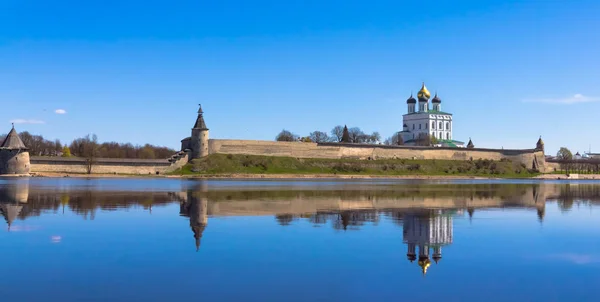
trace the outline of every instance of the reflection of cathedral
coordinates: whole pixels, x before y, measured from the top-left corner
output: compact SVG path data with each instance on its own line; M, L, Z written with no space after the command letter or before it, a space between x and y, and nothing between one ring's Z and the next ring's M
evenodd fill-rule
M427 212L407 214L403 219L403 240L408 246L407 256L409 261L414 262L417 258L417 246L418 248L418 264L422 269L423 274L426 274L428 268L431 264L430 255L430 249L433 253L431 257L437 264L442 257L442 246L448 245L452 243L453 234L452 219L450 215L441 213L441 211L427 211Z
M8 186L0 188L0 213L3 215L8 226L9 232L13 222L19 215L23 209L23 205L27 203L28 198L29 194L29 183L28 179L24 179L16 182Z
M201 196L202 190L198 191L190 190L187 193L187 200L181 202L180 207L180 215L185 216L190 218L190 226L194 235L196 247L197 252L200 247L200 243L203 232L207 225L208 221L208 201L206 197Z

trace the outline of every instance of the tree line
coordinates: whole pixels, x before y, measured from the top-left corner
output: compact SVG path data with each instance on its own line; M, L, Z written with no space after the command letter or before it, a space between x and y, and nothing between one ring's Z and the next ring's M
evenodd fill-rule
M556 157L553 159L549 159L546 161L559 163L561 170L567 174L574 173L600 173L600 159L589 158L575 158L572 153L569 149L565 147L561 147L557 153Z
M339 125L332 129L329 133L322 131L317 131L311 132L308 136L302 137L295 134L288 130L282 130L275 138L276 141L290 141L288 142L296 141L320 143L331 142L344 142L344 131L345 127L348 135L349 143L357 143L378 144L381 140L381 135L377 132L375 132L368 134L363 131L358 127L353 127L349 128Z
M382 141L382 138L378 131L370 134L364 132L358 127L353 127L349 128L346 126L337 125L329 133L322 131L313 131L307 136L300 136L286 129L282 130L275 138L276 141L284 141L293 142L297 141L304 142L325 143L329 142L342 143L369 144L400 145L404 145L404 141L400 132L396 132L391 136ZM427 135L421 135L415 139L415 145L420 146L429 146L438 143L438 140L434 137Z
M68 157L72 156L79 157L114 158L164 159L172 156L176 151L168 147L156 146L150 144L140 145L134 145L130 143L107 142L99 143L96 135L89 135L74 139L70 144L64 144L57 140L49 140L40 135L34 135L26 131L18 133L25 146L29 148L30 155L35 156L59 156ZM4 141L6 134L0 136L0 142Z

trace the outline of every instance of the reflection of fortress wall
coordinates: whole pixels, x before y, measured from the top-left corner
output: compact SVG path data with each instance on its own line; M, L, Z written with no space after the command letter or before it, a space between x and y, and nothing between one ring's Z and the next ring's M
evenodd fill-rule
M289 197L269 197L270 192L266 191L257 193L247 198L239 197L238 199L230 192L211 191L206 197L211 201L208 206L209 214L218 216L255 215L267 215L288 214L299 215L305 213L310 213L334 211L361 210L415 209L424 208L449 209L466 208L521 207L543 208L545 204L543 189L538 185L529 185L520 187L514 192L503 197L497 196L479 196L470 192L452 192L457 196L423 197L419 196L409 197L411 193L399 192L397 198L392 191L390 197L370 195L364 192L357 192L355 197L342 197L333 195L329 197L323 197L313 194L308 194L304 196L302 192L298 192L294 195ZM408 195L404 198L401 193Z
M29 179L25 178L17 181L9 185L1 186L0 189L0 203L27 203L29 194Z

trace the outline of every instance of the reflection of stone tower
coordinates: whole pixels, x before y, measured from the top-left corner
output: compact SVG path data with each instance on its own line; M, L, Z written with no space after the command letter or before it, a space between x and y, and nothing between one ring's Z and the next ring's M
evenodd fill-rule
M5 139L0 144L0 175L5 174L28 174L30 171L30 159L28 149L24 144L18 135L13 124L13 127Z
M207 127L203 117L203 111L200 105L198 112L198 116L194 126L192 129L192 134L190 140L190 146L192 151L192 155L191 159L195 159L203 157L208 156L208 148L209 130Z
M416 249L419 249L418 265L421 267L423 274L426 274L428 268L431 264L430 255L430 249L433 249L433 259L437 264L442 257L441 247L452 243L453 230L452 223L452 217L441 213L427 212L428 213L409 214L404 217L403 232L404 241L408 246L407 259L412 262L416 259Z
M23 208L23 205L27 203L29 190L29 184L28 180L20 180L16 182L8 184L4 186L0 187L0 213L3 215L8 226L9 231L13 222L18 216L21 212Z
M180 204L180 215L187 216L190 218L190 227L194 235L196 248L197 252L199 250L202 236L208 222L208 199L203 195L206 190L206 185L205 183L187 192L187 201Z

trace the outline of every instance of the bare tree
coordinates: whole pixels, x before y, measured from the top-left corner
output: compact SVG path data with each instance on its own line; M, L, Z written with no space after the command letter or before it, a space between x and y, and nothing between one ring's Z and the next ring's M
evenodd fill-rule
M415 143L418 146L429 146L433 143L431 143L431 138L428 134L422 133L420 133Z
M85 163L87 174L91 174L92 170L97 158L99 147L97 137L94 133L92 136L88 135L82 139L83 147L82 145L83 150L83 154L85 159Z
M327 133L320 131L314 131L309 134L311 141L317 143L328 142L330 141L330 137L327 134Z
M404 143L402 136L400 133L401 132L396 132L395 134L385 140L384 144L387 145L403 145Z
M298 136L289 131L284 129L276 136L275 140L278 141L285 141L289 142L296 141L298 140Z
M345 128L340 125L336 126L331 130L332 140L336 140L338 142L342 142L343 135L344 129Z
M350 137L350 141L353 143L362 143L364 139L365 135L363 131L360 128L356 127L351 127L353 128L349 128L348 131Z

